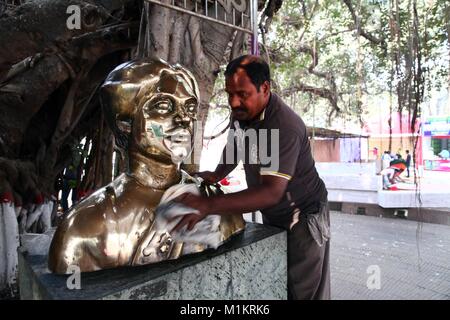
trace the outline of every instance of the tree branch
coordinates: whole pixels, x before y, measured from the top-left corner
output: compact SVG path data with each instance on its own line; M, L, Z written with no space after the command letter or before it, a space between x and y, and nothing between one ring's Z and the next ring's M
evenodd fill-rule
M356 29L359 33L362 36L372 43L378 45L379 45L384 49L382 50L387 50L387 45L384 38L379 38L369 33L362 28L360 21L360 17L358 17L353 7L351 0L343 0L343 1L347 7L351 15L355 25Z
M169 9L156 5L152 5L149 13L149 17L148 26L151 36L152 45L148 47L152 48L151 49L150 56L158 57L168 62L169 56L169 47L170 41L166 41L168 40L172 31L172 26L173 22L172 17L173 12ZM164 3L169 4L171 0L163 0Z
M329 72L322 72L315 69L319 63L318 58L317 47L313 48L307 45L301 44L298 48L299 51L311 55L312 61L308 68L308 72L322 78L326 79L330 86L330 89L319 88L315 88L303 85L302 86L306 92L310 92L320 96L329 100L332 106L339 112L340 110L337 104L338 96L337 91L337 87L334 76Z
M173 31L170 42L170 47L169 58L168 62L174 64L179 62L181 58L181 49L184 43L184 36L187 31L187 26L189 22L189 16L178 12L174 13L175 17L175 22L173 27Z
M329 89L325 88L314 87L303 83L299 83L295 85L283 90L281 95L290 95L296 92L297 91L299 91L307 93L311 93L318 96L328 100L332 106L335 110L335 111L339 112L341 111L337 103L337 97L336 93Z
M238 57L242 54L242 52L244 41L246 35L245 33L241 31L237 31L235 36L233 40L230 55L230 61Z
M265 9L263 12L259 25L259 28L265 32L266 33L268 32L273 19L274 14L281 8L283 1L284 0L269 0Z
M81 0L60 0L56 1L29 1L23 4L9 15L0 18L0 58L0 80L12 65L28 57L33 56L38 53L51 53L48 48L55 44L55 40L61 43L65 43L70 39L96 30L110 19L111 13L121 8L133 0L115 1L109 1L93 0L89 1ZM81 9L81 29L68 30L66 21L69 16L66 12L69 5L78 5Z

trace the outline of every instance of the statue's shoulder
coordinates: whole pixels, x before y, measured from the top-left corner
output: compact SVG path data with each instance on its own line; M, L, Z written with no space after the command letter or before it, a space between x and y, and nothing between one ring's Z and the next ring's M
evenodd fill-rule
M82 219L89 216L89 219L104 218L110 214L114 216L118 215L122 216L135 213L144 210L148 210L152 213L158 204L162 195L162 192L154 192L154 189L142 186L131 176L126 174L122 174L109 184L99 189L78 203L70 209L66 216L66 221Z
M131 201L137 207L152 209L158 205L163 194L166 190L159 190L143 185L136 180L133 176L127 174L123 174L117 178L106 188L106 192L108 196L112 197L116 197L116 200L120 202L125 202L127 206Z
M88 216L92 218L97 214L102 214L107 213L112 210L112 205L116 202L118 197L117 194L121 194L122 190L127 188L127 179L125 175L124 176L120 176L106 186L100 188L80 201L70 208L66 215L64 220L68 221L81 218Z

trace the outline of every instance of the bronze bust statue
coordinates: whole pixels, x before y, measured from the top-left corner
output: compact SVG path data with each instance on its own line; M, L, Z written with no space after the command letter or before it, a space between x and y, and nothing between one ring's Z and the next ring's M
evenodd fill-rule
M76 265L84 272L124 266L142 265L177 258L185 254L200 252L206 249L203 244L184 246L183 242L174 241L167 230L157 230L155 224L155 210L164 192L170 187L180 182L179 164L189 155L193 146L194 122L196 118L199 101L198 85L193 75L186 69L178 65L170 65L162 60L144 59L124 63L111 72L101 88L101 101L103 110L116 138L116 144L125 150L128 156L128 170L108 185L98 190L71 208L65 215L56 231L50 247L48 267L51 271L57 273L67 273L69 266ZM221 217L219 228L223 241L244 229L245 223L240 214Z

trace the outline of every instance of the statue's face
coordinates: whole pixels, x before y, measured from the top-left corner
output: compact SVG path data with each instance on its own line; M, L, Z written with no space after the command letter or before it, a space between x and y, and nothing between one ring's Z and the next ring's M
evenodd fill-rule
M159 80L151 93L146 94L141 107L135 116L133 124L133 139L139 150L146 156L158 157L162 160L170 160L175 163L180 162L190 155L193 144L194 122L196 118L198 105L198 101L192 86L187 80L186 75L182 75L179 71L166 70L162 72Z

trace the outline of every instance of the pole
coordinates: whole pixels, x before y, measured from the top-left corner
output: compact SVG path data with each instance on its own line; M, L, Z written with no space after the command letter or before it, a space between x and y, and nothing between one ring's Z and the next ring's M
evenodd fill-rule
M259 55L258 34L258 20L257 22L258 16L258 4L257 0L250 0L250 5L252 26L252 30L253 32L252 37L251 54L255 55Z

